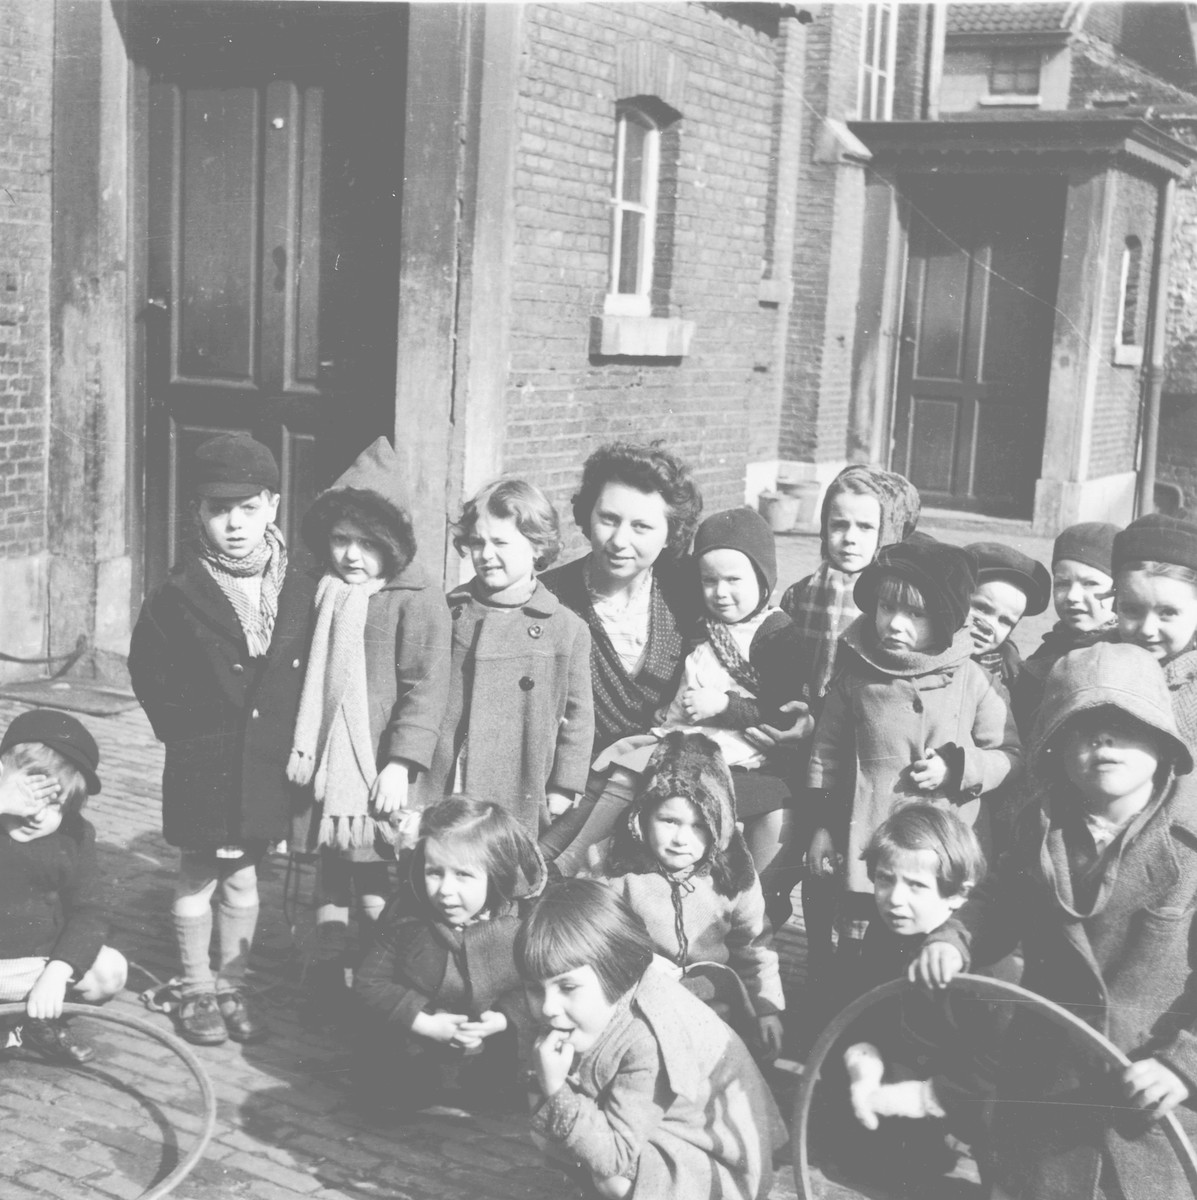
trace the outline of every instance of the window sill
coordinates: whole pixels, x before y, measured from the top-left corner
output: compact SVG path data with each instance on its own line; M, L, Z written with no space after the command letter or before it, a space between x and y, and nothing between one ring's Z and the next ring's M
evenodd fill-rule
M695 329L695 322L674 318L660 318L606 314L601 319L599 354L608 357L682 357L688 354L691 340Z
M774 278L770 279L762 279L758 286L758 304L768 306L779 306L790 301L792 294L792 283L789 279Z
M1143 359L1143 347L1138 345L1115 344L1112 361L1115 366L1138 367L1142 365Z
M1026 95L1014 93L1008 94L994 94L981 96L977 102L984 107L1007 107L1038 108L1042 106L1041 95Z

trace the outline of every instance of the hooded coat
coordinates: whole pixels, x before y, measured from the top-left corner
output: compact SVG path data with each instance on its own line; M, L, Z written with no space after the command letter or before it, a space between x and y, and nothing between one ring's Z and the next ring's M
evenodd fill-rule
M224 846L277 841L287 837L292 814L303 792L288 782L285 772L304 674L310 634L309 617L317 576L302 554L290 554L269 647L265 655L251 658L244 634L233 607L202 562L195 545L185 545L169 577L146 598L133 631L128 662L133 688L165 752L162 792L164 837L169 844L193 851L209 851Z
M630 1196L642 1200L696 1200L713 1196L726 1200L765 1200L773 1184L773 1158L786 1144L785 1129L769 1088L743 1042L721 1019L654 963L650 966L594 1044L579 1060L569 1081L533 1115L532 1127L599 1178L623 1177L634 1181Z
M658 953L683 969L702 961L731 967L740 978L757 1017L781 1012L785 1006L777 954L772 945L772 931L766 919L762 888L746 844L736 825L732 778L714 743L702 734L667 733L650 762L644 787L611 838L599 876L619 893L644 923ZM712 836L707 856L696 868L677 877L665 871L645 840L643 820L665 799L681 795L691 801Z
M329 559L328 529L333 511L355 520L386 543L398 570L370 597L364 634L364 646L371 743L377 747L378 767L400 758L427 772L432 763L449 692L450 618L444 595L419 564L412 561L416 550L398 458L385 438L379 438L315 501L303 521L302 532L313 553L327 566ZM298 812L292 831L292 842L298 849L311 842L311 807Z
M354 977L354 989L367 1011L393 1035L410 1037L412 1023L419 1012L449 1012L475 1016L487 1011L503 1012L516 1039L521 1062L528 1058L534 1027L522 980L516 968L513 946L526 903L540 894L546 883L546 868L539 854L532 845L512 898L488 917L458 929L436 920L423 887L423 855L420 846L412 856L408 883L387 905L372 935L372 946Z
M981 797L1022 769L1022 749L1005 693L971 657L972 641L966 629L958 630L950 648L938 655L911 655L908 666L895 666L877 651L871 618L862 615L843 636L843 664L816 725L807 782L823 796L825 824L845 857L847 890L867 894L873 891L861 856L871 836L902 797L953 807L964 822L976 826L982 811ZM949 762L949 777L937 794L919 791L909 782L909 769L928 747L935 749Z
M1162 674L1147 651L1128 645L1100 644L1062 657L1049 677L1037 725L1032 773L1039 799L1022 813L1013 849L998 871L957 914L975 963L993 963L1020 942L1025 963L1021 984L1073 1010L1133 1059L1155 1057L1187 1083L1191 1098L1175 1112L1192 1141L1197 1135L1197 981L1192 950L1197 941L1197 783L1189 773L1193 761L1177 731ZM1184 1173L1161 1128L1126 1107L1113 1081L1087 1075L1058 1032L1029 1017L1015 1020L1003 1059L1002 1096L1031 1103L998 1104L993 1134L998 1167L1008 1191L1042 1200L1084 1200L1109 1194L1099 1181L1104 1163L1125 1200L1148 1200L1189 1194ZM1104 850L1098 852L1084 820L1079 795L1053 761L1062 728L1081 712L1105 706L1121 709L1159 733L1163 748L1155 792L1147 805ZM1042 1104L1043 1097L1078 1100L1076 1109Z

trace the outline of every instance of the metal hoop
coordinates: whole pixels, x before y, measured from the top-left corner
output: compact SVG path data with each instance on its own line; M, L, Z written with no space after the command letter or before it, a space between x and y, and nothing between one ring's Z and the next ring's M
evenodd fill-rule
M837 1014L819 1036L806 1062L797 1097L791 1129L795 1178L799 1200L816 1200L811 1180L807 1138L808 1124L813 1095L823 1063L834 1045L857 1017L875 1005L914 986L904 979L896 979L879 986L852 1002ZM1014 1000L1031 1005L1050 1021L1074 1033L1108 1065L1126 1068L1132 1063L1113 1043L1070 1011L1050 1000L1013 983L963 972L950 982L949 989L986 1001ZM1193 1195L1197 1197L1197 1154L1174 1114L1168 1113L1160 1123L1185 1171Z
M202 1101L204 1123L196 1143L191 1150L163 1180L141 1196L138 1200L159 1200L167 1195L187 1176L200 1160L214 1132L217 1114L216 1095L205 1068L189 1046L174 1035L144 1021L83 1004L65 1002L62 1015L82 1016L128 1028L156 1040L174 1053L186 1065L199 1087ZM24 1002L0 1002L0 1014L17 1012L24 1013Z

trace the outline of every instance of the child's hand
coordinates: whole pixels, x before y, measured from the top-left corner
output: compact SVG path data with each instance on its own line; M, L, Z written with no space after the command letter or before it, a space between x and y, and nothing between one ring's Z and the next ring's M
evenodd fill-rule
M485 1038L504 1032L508 1027L508 1020L502 1012L487 1011L480 1014L476 1021L467 1021L459 1027L456 1043L466 1046L479 1046Z
M911 964L907 972L909 980L929 988L945 988L951 980L963 970L964 962L960 950L950 942L934 941L923 947L919 955Z
M568 1038L568 1034L559 1030L550 1029L536 1041L534 1048L536 1056L536 1069L541 1088L546 1098L551 1098L564 1086L574 1059L574 1049Z
M562 792L556 791L547 791L546 796L549 813L554 818L561 816L572 808L574 804L573 797Z
M689 721L694 724L699 724L723 713L729 706L730 702L727 693L713 688L689 688L681 696L682 707Z
M460 1027L469 1021L466 1015L446 1012L427 1013L422 1012L417 1014L412 1023L412 1032L417 1035L439 1043L450 1044L458 1037Z
M811 875L821 878L833 877L837 873L842 861L841 856L836 852L833 840L829 832L821 828L814 833L806 858L806 869Z
M767 724L745 730L744 737L760 750L768 751L779 746L799 743L810 737L813 732L815 722L808 705L800 701L794 700L783 704L779 711L786 714L793 713L797 715L794 725L784 731Z
M765 1060L771 1062L779 1055L782 1046L783 1030L783 1023L779 1014L769 1014L758 1017L758 1031L764 1051Z
M380 770L371 790L370 801L376 813L383 815L394 813L407 807L409 776L406 764L396 760L391 760Z
M0 777L0 813L25 818L34 816L48 803L57 797L61 790L58 781L52 777L39 774L28 774L24 770L8 769Z
M947 763L933 748L926 748L923 753L924 757L916 761L911 765L909 773L911 781L920 791L933 792L942 787L947 779L948 769Z
M70 965L60 960L50 960L31 989L26 1000L26 1012L29 1017L35 1019L55 1019L61 1016L66 992L73 971Z
M1189 1097L1190 1093L1186 1084L1172 1071L1157 1059L1149 1058L1135 1062L1123 1072L1122 1080L1127 1096L1138 1109L1149 1110L1153 1119L1160 1120Z

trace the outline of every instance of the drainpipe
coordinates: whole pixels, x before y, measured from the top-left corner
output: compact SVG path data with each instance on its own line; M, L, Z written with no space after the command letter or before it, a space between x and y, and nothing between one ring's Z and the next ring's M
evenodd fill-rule
M1157 219L1156 270L1151 300L1149 345L1150 357L1146 370L1144 383L1145 399L1140 448L1140 465L1136 509L1136 516L1155 511L1155 490L1161 396L1164 378L1168 287L1174 219L1175 178L1169 177L1165 184Z
M930 7L928 26L925 84L921 116L925 120L937 120L939 115L939 98L942 81L946 26L946 3L941 0Z

